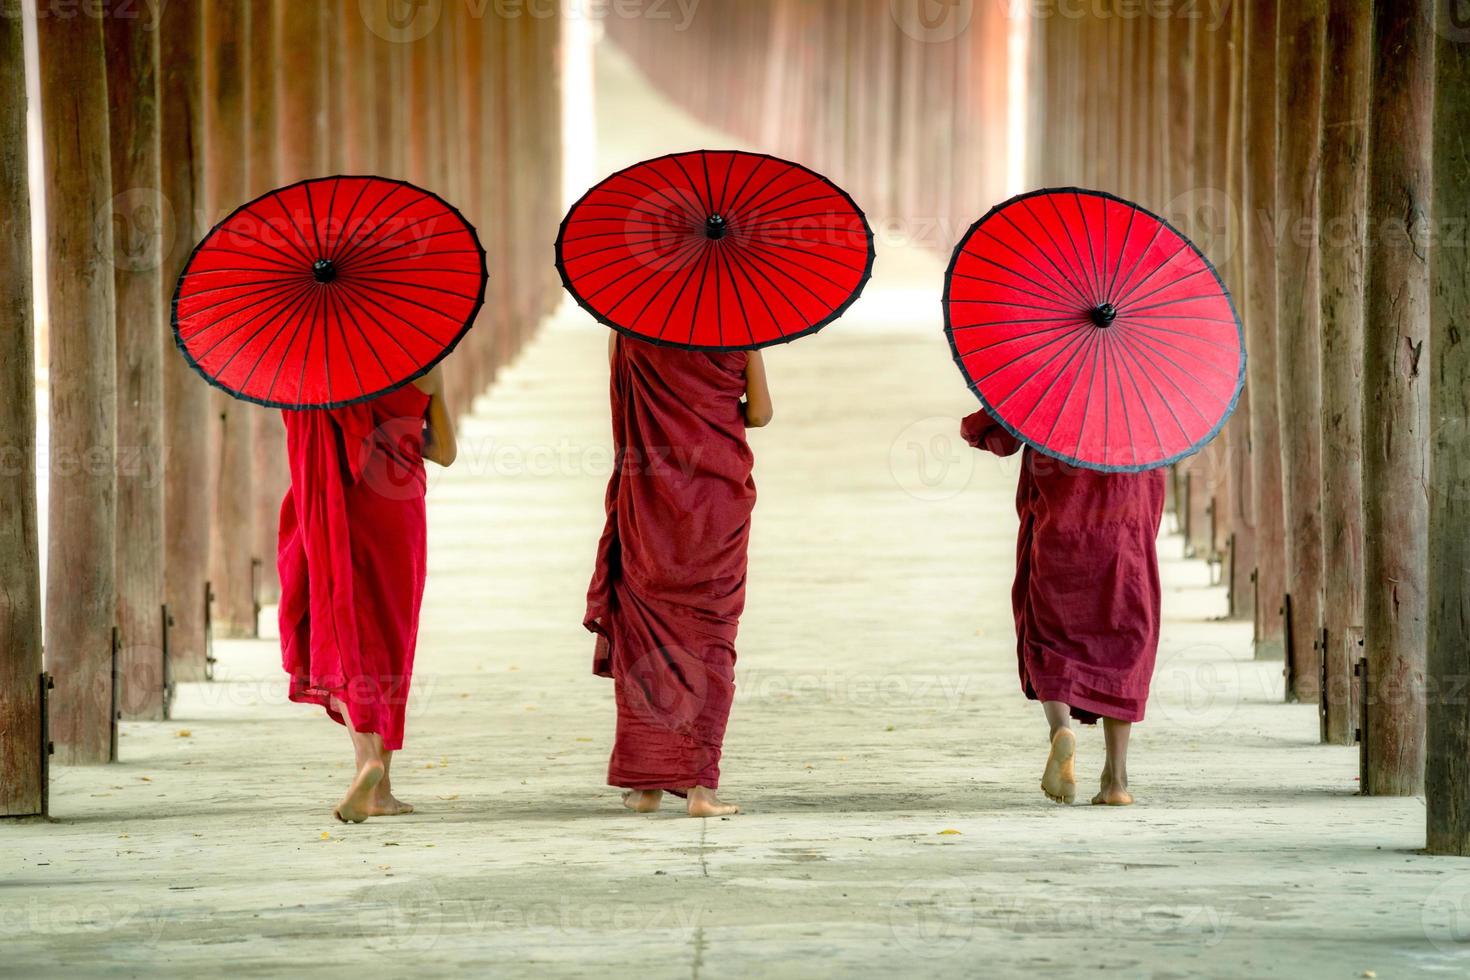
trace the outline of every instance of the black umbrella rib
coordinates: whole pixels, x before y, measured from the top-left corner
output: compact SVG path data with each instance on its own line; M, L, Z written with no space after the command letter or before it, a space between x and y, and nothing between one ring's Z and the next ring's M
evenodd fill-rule
M1067 223L1066 217L1061 216L1061 209L1057 205L1057 194L1047 194L1047 203L1051 205L1051 213L1057 217L1057 221L1061 226L1061 233L1067 237L1067 244L1072 245L1072 254L1078 262L1078 269L1075 274L1085 277L1089 272L1082 260L1082 251L1078 246L1078 239L1072 237L1072 226ZM1041 226L1042 231L1046 232L1058 251L1062 251L1051 231L1033 214L1032 219ZM1097 306L1098 298L1094 296L1088 306ZM1082 296L1083 303L1088 303L1088 299L1078 288L1078 294ZM1025 203L1026 211L1030 216L1030 205ZM1020 231L1019 225L1015 231Z
M342 244L346 229L350 224L358 206L365 195L367 190L372 184L372 180L363 180L356 196L343 217L337 234L331 245L329 258L336 264L338 259L338 250Z
M1118 259L1112 274L1107 283L1104 295L1104 300L1111 300L1118 285L1118 279L1131 235L1131 231L1138 212L1136 206L1130 206L1128 223L1125 229L1124 237L1119 250ZM1106 203L1103 210L1106 218Z
M1113 305L1120 307L1131 299L1134 293L1162 270L1166 268L1181 254L1189 247L1189 243L1185 241L1180 244L1179 248L1162 263L1158 264L1130 288L1128 292L1124 294Z
M1145 360L1152 366L1157 367L1160 361L1167 363L1186 376L1190 375L1189 371L1166 354L1146 342L1136 340L1130 348L1135 357ZM1195 404L1192 396L1175 380L1161 369L1159 373L1179 394L1184 403L1207 425L1211 422Z
M370 221L374 221L374 217L399 191L410 189L411 185L395 182L387 190L372 206L365 211L349 234L345 227L343 235L339 236L338 246L346 239L346 251L340 252L333 262L343 263L352 253L352 249L363 240L362 236ZM396 215L423 198L414 197L392 214ZM381 227L382 221L377 221L372 227Z
M1028 382L1044 369L1061 354L1071 349L1076 344L1085 341L1089 325L1088 321L1083 320L1072 325L1070 330L1030 349L1014 356L974 380L973 384L978 385L1020 361L1058 345L1057 349L1018 384L1017 388ZM1010 397L1008 395L997 407Z
M352 261L333 261L339 272L344 272L357 267L366 261L369 265L388 260L386 256L438 238L466 235L464 227L457 227L447 231L431 233L417 238L395 242L365 257L359 257ZM475 254L473 249L468 247L459 247L449 251L436 253L427 251L419 254L464 254L471 255ZM418 256L407 256L413 258Z
M1047 284L1071 293L1076 301L1085 309L1093 306L1081 291L1077 283L1065 277L1065 274L1045 252L1039 252L1052 266L1056 272L1055 276L1047 272L1033 260L1002 239L987 228L983 227L978 230L1010 252L1034 270L1037 275L1043 277ZM998 267L1011 273L1025 277L1020 271L990 260ZM1018 232L1025 233L1012 223ZM1009 221L1008 216L1003 216Z
M1144 361L1132 347L1120 342L1119 349L1132 360L1137 371L1129 374L1136 379L1137 374L1143 374L1160 402L1165 406L1181 435L1187 441L1193 441L1189 432L1184 426L1174 409L1173 402L1165 396L1153 374L1145 365ZM1159 440L1160 451L1164 451L1163 441L1160 435ZM1152 425L1152 413L1148 414ZM1154 426L1156 435L1158 427Z
M1002 271L1021 279L1043 292L1031 292L1019 289L1013 283L1006 283L976 275L957 272L951 274L956 278L968 279L992 284L1021 293L1032 298L1041 299L1052 299L1061 304L1074 305L1074 309L1085 309L1085 304L1077 304L1076 300L1051 288L1045 284L1030 278L1023 273L1005 266L986 256L973 252L965 252L965 256L976 261L987 263Z

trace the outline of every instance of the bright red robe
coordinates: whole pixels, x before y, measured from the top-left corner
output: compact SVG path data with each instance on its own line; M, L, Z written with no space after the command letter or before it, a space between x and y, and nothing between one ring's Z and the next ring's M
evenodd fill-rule
M734 693L735 641L744 601L750 521L756 495L742 409L748 354L688 352L619 336L615 349L611 389L613 432L618 461L606 494L607 519L590 588L584 625L597 635L594 672L614 679L618 724L607 782L617 787L683 792L694 786L717 788L722 745Z
M1156 544L1165 500L1165 480L1162 468L1134 473L1106 473L1076 467L1025 448L1015 505L1021 522L1017 550L1017 570L1012 592L1021 685L1028 698L1067 703L1073 717L1090 724L1103 717L1126 721L1142 721L1155 662L1159 637L1161 590ZM1023 445L982 410L964 419L961 432L969 445L1003 456L1013 455Z
M345 723L338 705L345 706L354 730L379 734L387 750L401 749L426 568L425 474L422 456L422 433L429 397L411 384L372 401L343 409L284 412L292 484L281 509L278 559L281 587L279 618L284 669L290 674L290 700L322 705L335 721Z

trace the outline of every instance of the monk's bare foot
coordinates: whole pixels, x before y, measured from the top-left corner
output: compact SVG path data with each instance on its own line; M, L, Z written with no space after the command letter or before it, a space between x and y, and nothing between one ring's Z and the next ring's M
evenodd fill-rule
M730 816L740 812L738 805L723 802L717 798L715 790L703 787L694 787L689 790L687 798L687 811L689 816L704 818Z
M623 793L623 806L638 813L652 813L658 810L662 799L662 790L631 790Z
M334 816L340 821L350 823L360 823L371 817L371 806L374 792L384 775L384 768L379 761L371 761L363 765L355 777L347 793L334 811Z
M1074 802L1076 793L1074 759L1076 742L1075 736L1069 728L1061 728L1054 734L1040 786L1048 798L1055 802L1069 804Z
M1126 782L1113 779L1110 768L1105 767L1100 782L1100 791L1090 800L1093 805L1126 806L1134 804L1134 799L1127 789Z

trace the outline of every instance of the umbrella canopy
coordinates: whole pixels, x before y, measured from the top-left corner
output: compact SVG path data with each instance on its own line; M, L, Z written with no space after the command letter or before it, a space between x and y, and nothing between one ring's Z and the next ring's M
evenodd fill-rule
M1011 433L1036 450L1080 466L1103 471L1136 471L1161 466L1196 452L1217 433L1236 405L1244 381L1245 357L1240 322L1225 285L1202 252L1163 219L1134 204L1102 192L1067 188L1032 191L997 206L971 228L953 254L945 290L946 329L956 363L988 412Z
M339 176L307 180L273 191L238 208L199 242L179 279L173 301L173 327L177 345L191 365L211 383L246 401L287 409L339 407L375 398L422 376L451 351L472 324L483 301L486 282L485 255L474 230L455 209L434 194L404 182L374 177Z
M857 298L869 278L874 257L872 233L862 212L842 189L807 168L763 154L702 150L659 157L622 170L593 187L567 214L557 241L557 264L564 285L580 305L606 326L651 342L690 349L719 350L756 349L812 333L839 317Z

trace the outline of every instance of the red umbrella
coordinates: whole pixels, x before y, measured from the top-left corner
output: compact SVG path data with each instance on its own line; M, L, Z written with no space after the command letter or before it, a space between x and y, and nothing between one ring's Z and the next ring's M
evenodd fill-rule
M1136 471L1165 465L1200 450L1232 414L1244 382L1245 358L1240 322L1227 290L1208 259L1185 236L1148 210L1103 192L1067 188L1032 191L997 206L973 226L953 254L945 290L946 331L958 366L988 412L1013 435L1040 452L1080 466L1103 471Z
M339 407L375 398L424 374L452 350L473 323L486 291L485 255L474 230L455 209L434 194L404 182L380 178L340 176L307 180L273 191L237 209L198 244L179 279L172 304L175 341L189 363L211 383L244 400L286 409Z
M861 211L844 191L808 168L763 154L702 150L659 157L618 172L591 189L565 216L557 242L557 263L564 285L580 305L606 326L651 342L690 349L719 350L756 349L812 333L839 317L856 299L870 276L874 255L871 232Z

